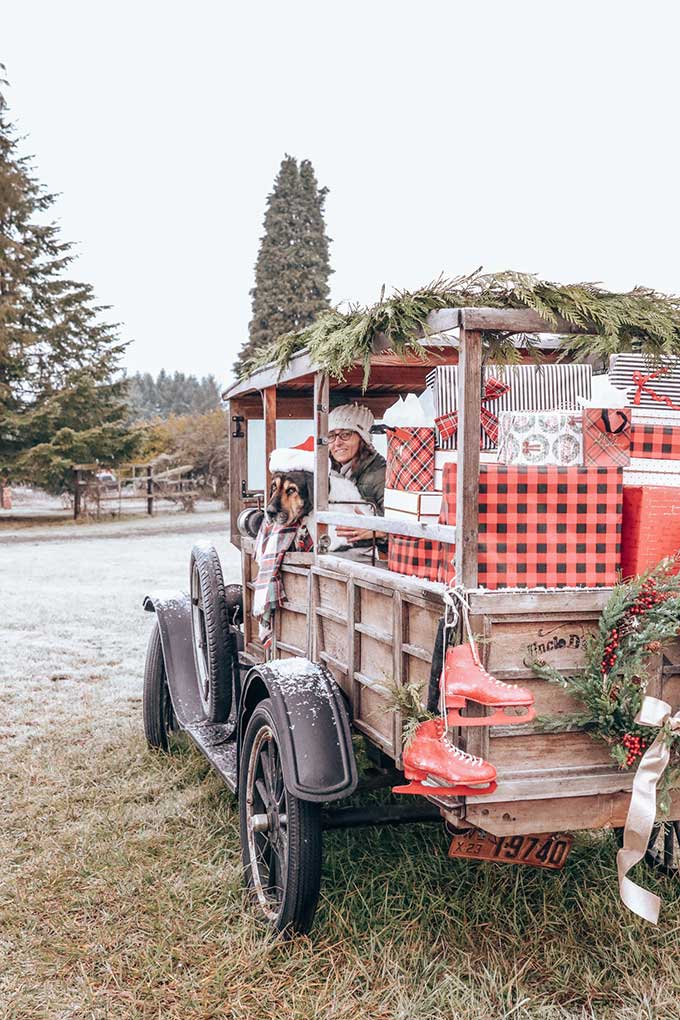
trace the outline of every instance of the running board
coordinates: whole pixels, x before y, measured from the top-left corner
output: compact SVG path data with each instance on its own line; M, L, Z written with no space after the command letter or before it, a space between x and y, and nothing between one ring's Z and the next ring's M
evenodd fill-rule
M233 736L233 722L222 724L217 724L206 722L198 722L184 726L183 729L225 782L233 794L236 790L238 767L236 742Z

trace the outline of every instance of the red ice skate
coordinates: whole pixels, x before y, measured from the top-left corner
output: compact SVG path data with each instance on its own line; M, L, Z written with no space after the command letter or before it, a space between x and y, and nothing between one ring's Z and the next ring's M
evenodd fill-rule
M493 765L478 757L473 756L454 746L446 738L443 722L439 720L429 720L420 724L412 741L404 752L403 767L405 776L413 781L407 785L394 787L392 792L424 795L455 796L472 796L492 793L496 788L496 770Z
M475 646L467 643L447 649L442 680L442 696L448 711L447 720L450 726L484 726L528 723L536 717L533 694L527 689L514 684L505 683L496 679L483 668ZM496 709L491 715L461 717L460 710L469 700ZM522 715L509 714L503 710L509 707L524 707L528 711Z

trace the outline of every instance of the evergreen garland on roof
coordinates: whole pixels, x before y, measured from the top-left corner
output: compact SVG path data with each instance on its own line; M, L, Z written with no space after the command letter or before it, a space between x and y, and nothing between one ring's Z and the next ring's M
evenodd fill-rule
M242 379L273 362L283 371L295 353L307 347L314 362L334 378L342 380L355 362L364 364L364 386L368 381L372 345L375 334L384 333L396 355L427 354L419 338L427 334L426 320L430 312L449 307L489 307L531 309L557 328L559 316L589 333L562 337L562 354L576 360L591 355L607 358L610 354L626 351L640 351L657 360L664 355L680 355L680 299L641 286L625 293L612 293L596 283L558 284L540 280L537 276L513 271L485 274L479 269L468 275L448 279L441 277L428 286L412 292L400 291L370 307L351 307L347 313L334 308L323 312L309 327L285 335L260 350L243 366ZM511 362L521 356L509 333L484 333L487 352L496 360ZM535 338L525 337L527 347L535 346Z

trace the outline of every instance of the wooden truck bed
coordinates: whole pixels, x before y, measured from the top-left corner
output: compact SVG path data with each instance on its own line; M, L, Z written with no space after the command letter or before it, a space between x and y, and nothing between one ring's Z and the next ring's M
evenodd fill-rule
M583 667L587 635L594 632L611 589L559 591L477 591L470 593L471 621L487 669L499 679L528 686L534 691L538 720L524 725L464 728L455 742L492 762L498 770L498 789L490 797L435 799L457 825L463 820L495 834L520 834L624 825L633 775L613 766L606 746L575 728L546 732L540 718L567 716L578 707L560 687L538 678L525 663L541 658L566 673ZM301 655L325 662L350 701L354 727L401 766L402 718L393 706L392 685L417 683L425 699L438 624L443 612L443 586L331 555L295 554L282 568L287 601L277 612L272 654L275 658ZM680 640L650 660L648 693L674 704L680 703ZM244 579L251 587L255 568L250 542L243 545ZM263 655L254 635L246 633L246 647L255 661ZM680 794L677 790L672 803L671 818L680 818Z

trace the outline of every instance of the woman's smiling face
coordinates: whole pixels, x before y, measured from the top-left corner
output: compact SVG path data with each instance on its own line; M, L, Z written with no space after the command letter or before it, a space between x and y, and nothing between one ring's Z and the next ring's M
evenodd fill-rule
M361 438L358 433L352 430L344 429L340 429L329 433L328 439L330 452L333 457L341 466L351 462L358 454L361 442Z

